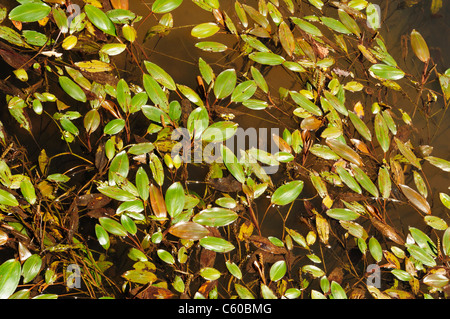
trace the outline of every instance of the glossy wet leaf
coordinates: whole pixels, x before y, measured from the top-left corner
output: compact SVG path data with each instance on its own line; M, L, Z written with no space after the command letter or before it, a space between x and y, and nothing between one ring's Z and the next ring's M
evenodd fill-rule
M154 273L155 269L155 265L149 261L138 261L133 265L134 269L126 271L122 276L124 278L129 281L139 284L150 284L157 280L157 276Z
M35 22L44 18L50 13L51 7L41 2L31 2L27 2L20 5L12 9L7 17L11 20L23 22Z
M74 99L81 102L86 102L86 96L83 90L76 83L66 76L60 76L59 79L59 83L64 91L70 96Z
M223 161L225 165L229 171L236 179L238 181L242 183L245 183L245 179L246 179L244 171L242 165L237 159L237 158L231 150L222 144L220 145Z
M359 194L363 193L362 192L362 190L360 186L356 181L352 175L344 168L340 166L338 166L337 168L336 166L336 171L344 184L345 184L352 190Z
M19 204L17 200L13 194L5 190L1 189L0 190L0 203L1 205L12 206L18 206Z
M396 137L394 137L394 141L395 141L398 147L398 148L402 154L409 162L420 170L422 169L419 159L415 156L414 152L404 143Z
M92 133L99 127L101 119L98 110L94 109L88 111L84 117L83 122L85 128L87 133L90 134Z
M273 66L282 64L286 60L281 56L271 52L254 52L248 55L248 57L252 60L258 63L266 65L270 65Z
M379 12L374 4L370 3L369 3L366 8L367 22L370 28L373 28L371 29L376 30L380 28L381 22L381 17Z
M257 87L255 81L249 80L241 83L236 86L232 93L231 97L231 101L236 102L234 103L242 102L251 98L256 91Z
M442 274L434 273L426 275L423 279L423 283L429 286L436 288L442 288L449 284L449 280L450 281L448 277Z
M136 196L133 194L116 186L101 186L97 188L99 192L113 199L115 199L119 201L131 201L136 199Z
M439 197L442 203L447 209L450 209L450 196L448 194L444 193L440 192L442 193L439 193Z
M158 14L166 13L170 12L174 10L182 4L183 0L156 0L152 5L152 11L155 13L160 13Z
M20 185L20 189L22 194L29 204L34 205L37 199L36 192L33 184L29 178L25 178L25 179L21 181Z
M137 226L134 220L130 217L125 214L122 214L120 220L122 225L126 231L132 235L135 235L137 231Z
M105 125L104 130L104 132L105 134L114 135L122 131L125 126L125 120L123 119L113 119Z
M39 274L43 262L40 256L36 254L32 254L24 263L22 269L23 283L25 284L30 282Z
M432 165L437 167L444 171L449 172L450 172L450 161L440 158L432 156L428 156L423 159L427 160Z
M228 225L232 223L238 218L238 214L230 209L214 207L215 208L208 208L201 211L193 217L192 221L205 226L217 227L224 226Z
M361 33L361 31L357 23L356 22L348 13L341 9L339 9L338 12L339 17L344 26L359 38Z
M436 262L433 258L433 257L429 255L426 251L418 246L413 244L414 245L407 245L407 249L412 256L419 261L426 265L430 267L432 267L436 266Z
M331 138L327 138L326 141L327 145L337 154L344 159L347 160L352 163L359 166L363 166L363 162L360 156L350 147L339 140L337 139Z
M165 201L168 214L173 218L174 218L182 212L184 206L185 200L185 196L183 188L180 182L174 182L167 190L165 196Z
M320 19L324 25L333 30L339 33L348 34L349 34L352 32L349 30L340 21L330 17L322 16Z
M324 91L324 95L327 100L336 110L337 111L345 116L349 115L348 114L348 111L343 103L335 96L328 91Z
M199 240L199 244L206 249L221 253L225 253L230 251L234 249L235 248L233 244L226 240L222 238L211 236L208 236L204 237Z
M379 169L378 176L378 186L381 193L381 196L386 199L390 197L392 185L389 172L385 165Z
M318 116L322 116L323 114L321 109L311 101L302 94L297 92L291 91L289 93L291 97L294 101L296 103L301 107L312 114Z
M242 279L242 272L239 267L236 263L232 262L229 260L228 259L225 263L226 266L228 270L233 276L239 280Z
M295 48L296 43L295 42L294 36L287 23L283 21L282 21L279 26L278 31L280 41L283 48L290 57L293 53Z
M224 44L219 42L209 41L203 41L195 44L195 48L196 46L197 48L207 52L223 52L227 50L229 48Z
M381 261L383 257L383 253L382 248L379 242L375 237L371 237L369 240L369 250L372 256L375 260L376 262L380 262Z
M442 237L442 246L443 252L446 256L450 256L450 228L447 228L444 233Z
M431 208L429 204L424 197L414 190L408 186L406 185L400 184L399 186L403 193L410 202L417 208L426 214L431 214Z
M157 218L165 218L167 215L167 210L165 200L159 188L153 184L150 184L149 189L150 205L151 203L152 210L154 214Z
M297 17L290 17L290 18L299 28L308 33L314 36L322 37L322 33L319 28L309 22Z
M148 74L144 74L143 77L143 83L145 90L147 93L150 99L155 105L160 106L163 111L168 111L168 102L167 97L166 95L157 81L153 77Z
M244 286L237 283L235 283L234 287L240 299L255 299L255 298L251 291Z
M253 79L261 90L266 93L268 92L268 86L266 81L264 78L264 77L258 69L253 66L251 66L251 72Z
M108 217L100 217L99 220L101 226L108 232L114 235L116 235L122 237L127 235L127 232L121 224L115 220Z
M269 275L271 280L272 281L276 282L283 278L287 271L287 266L285 261L284 260L280 260L276 262L270 267Z
M116 36L116 30L115 26L106 14L100 9L90 4L86 4L88 5L85 5L84 9L88 18L92 23L94 25L99 29L107 34L114 36Z
M417 228L409 226L409 231L414 240L416 244L426 252L431 255L435 255L436 247L436 246L433 242L430 237L421 230Z
M104 228L99 224L96 224L95 227L95 231L97 239L100 245L106 250L108 250L110 246L110 239L108 234Z
M353 172L355 178L362 187L372 195L375 197L379 197L379 192L377 188L370 178L367 175L362 169L355 165L351 164L351 165Z
M9 259L2 263L0 267L0 299L6 299L10 297L15 291L19 283L21 274L21 266L19 261L14 259Z
M428 215L424 217L424 219L426 224L434 229L439 230L445 230L449 227L448 226L445 220L436 216L432 216Z
M357 213L349 209L345 208L333 208L328 210L327 209L326 214L330 217L338 220L351 221L357 219L360 215Z
M232 94L235 88L237 79L236 72L234 69L229 69L222 71L217 77L215 81L214 88L213 87L215 97L218 99L222 99Z
M175 236L183 239L198 240L208 235L210 231L205 227L197 223L193 222L178 222L170 227L168 230L169 233Z
M419 60L420 60L425 63L426 62L430 59L430 55L428 47L426 43L426 42L422 36L417 30L413 29L410 36L411 38L411 44L413 51Z
M384 118L381 114L382 113L378 113L375 115L374 124L375 134L380 145L382 149L385 153L389 150L390 145L390 141L389 130Z
M200 269L199 273L203 278L207 280L212 281L219 279L221 275L220 271L217 270L217 269L210 267L205 267L201 269Z
M217 33L220 29L220 28L216 23L208 22L207 23L203 23L196 26L192 28L191 33L192 36L198 38L206 38L211 36Z
M177 87L174 80L173 79L166 71L159 66L152 62L148 61L144 61L144 64L147 70L152 77L162 85L169 89L170 90L176 90Z
M174 264L175 262L175 258L167 251L163 249L158 249L157 252L158 257L163 261L166 263L170 264Z
M335 281L332 281L331 284L331 293L334 299L348 299L344 289L342 288L340 284Z
M315 144L310 148L310 152L314 155L320 158L322 158L328 160L339 160L340 156L334 152L331 148L326 145L319 144Z
M368 236L367 232L366 231L361 225L357 223L352 221L348 221L340 220L339 222L342 227L348 231L348 233L357 238L360 238L365 240Z
M374 64L369 68L369 72L373 77L380 78L386 80L398 80L403 78L405 74L403 71L395 67L389 65L383 64Z
M220 121L214 123L207 128L202 134L202 140L209 143L212 143L224 141L234 136L238 128L238 126L236 123L228 121Z
M271 199L271 203L277 205L286 205L294 201L300 194L303 188L304 183L300 180L295 180L297 181L292 181L285 184L277 188L272 195Z
M358 132L364 138L368 141L372 141L372 136L370 131L367 126L356 114L352 112L348 112L348 115L353 125Z

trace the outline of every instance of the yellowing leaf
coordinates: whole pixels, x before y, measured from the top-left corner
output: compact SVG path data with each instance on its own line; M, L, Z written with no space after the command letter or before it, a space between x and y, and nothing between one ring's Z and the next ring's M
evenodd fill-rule
M91 73L103 72L107 72L113 70L113 66L108 63L97 60L93 60L89 61L84 61L76 62L75 65L83 71Z

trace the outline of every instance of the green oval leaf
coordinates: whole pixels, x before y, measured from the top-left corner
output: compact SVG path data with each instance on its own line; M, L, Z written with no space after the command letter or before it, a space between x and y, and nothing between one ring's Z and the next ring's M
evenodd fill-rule
M204 237L199 240L199 244L206 249L221 253L225 253L230 251L234 249L235 248L233 244L226 240L222 238L211 236L208 236Z
M2 189L0 189L0 204L8 206L18 206L19 204L17 200L14 195L7 191Z
M95 231L97 239L100 245L106 250L110 247L110 239L108 234L106 231L100 224L96 224L95 227Z
M104 129L104 133L110 135L114 135L122 131L125 126L126 123L124 119L113 119L105 125Z
M292 181L277 188L273 194L271 198L271 203L273 204L280 205L284 205L288 204L292 202L298 197L301 192L303 188L304 183L300 180L295 180L297 181Z
M361 188L354 178L350 174L346 169L340 166L338 166L337 168L336 166L336 171L343 182L352 190L359 194L363 193Z
M107 34L114 36L116 36L116 29L113 23L109 18L103 11L96 7L90 4L86 4L84 8L87 16L94 26L95 26L99 29Z
M242 279L242 273L238 265L235 264L235 263L228 260L225 263L227 268L232 275L239 280Z
M363 165L363 162L360 156L350 147L346 144L342 142L338 139L332 138L327 138L326 141L327 145L337 154L344 159L356 165L361 166Z
M185 239L196 240L200 239L208 235L209 234L209 230L205 227L201 225L194 222L178 222L178 223L170 227L168 231L171 234L177 237Z
M236 123L228 121L219 121L209 126L202 134L202 140L209 143L214 143L224 141L234 136L237 130L238 126Z
M236 86L231 96L231 101L237 103L242 102L251 98L256 91L257 87L255 81L249 80L243 82Z
M383 64L374 64L369 68L369 72L372 76L376 78L380 78L386 80L398 80L403 78L405 74L403 71L395 67Z
M207 280L212 281L219 279L221 275L220 271L217 270L217 269L210 267L205 267L201 269L200 269L199 273L203 278Z
M144 64L147 70L152 77L162 85L166 87L167 89L172 90L176 90L176 86L175 82L171 76L164 70L156 64L149 61L144 61Z
M28 283L34 279L37 276L41 269L42 264L42 260L40 256L36 254L34 254L27 258L27 259L23 265L22 270L23 282L24 284Z
M244 183L246 179L244 171L242 166L237 159L233 152L228 148L222 144L220 145L223 161L225 165L229 171L239 182Z
M102 227L108 232L114 235L116 235L122 237L127 235L127 232L122 225L118 222L110 218L106 217L101 217L100 216L99 221Z
M311 101L302 94L294 91L289 91L290 96L291 96L295 103L296 103L301 107L312 114L318 116L322 116L323 114L321 109Z
M158 249L157 252L158 257L163 261L169 264L174 264L175 262L175 258L167 251L163 249Z
M163 13L167 13L174 10L175 9L181 5L183 0L157 0L153 3L152 7L152 11L159 14Z
M357 219L360 215L357 213L349 209L345 208L335 208L327 210L326 214L330 217L338 220L342 220L349 221Z
M231 210L223 208L216 207L212 208L208 208L203 210L197 214L193 217L192 221L202 225L214 227L226 226L234 222L238 218L238 214Z
M362 187L375 197L379 197L379 192L377 188L371 180L364 172L362 169L357 166L353 164L351 164L351 165L354 175L355 178Z
M222 71L217 77L215 81L214 88L214 94L217 99L222 99L232 94L235 88L236 83L237 79L236 72L234 69L229 69Z
M81 102L86 102L87 99L85 94L81 87L69 78L66 76L60 76L59 79L59 83L64 91L70 96L74 99Z
M8 16L10 20L18 21L23 22L34 22L42 19L46 17L51 12L51 7L41 2L29 2L20 5L11 10Z
M406 197L413 205L423 212L427 214L431 214L431 208L429 204L424 197L414 190L408 186L407 185L399 184L399 186Z
M278 281L283 278L286 273L287 269L287 266L285 261L283 260L279 260L272 265L269 272L270 279L275 282Z
M208 22L209 23L204 23L197 25L191 30L191 34L193 37L200 38L204 38L212 36L220 30L220 28L216 23Z
M420 60L425 63L426 62L430 59L430 55L428 47L426 43L426 42L422 36L417 30L413 29L411 33L411 45L413 50L415 54L419 59Z
M19 284L21 272L21 266L19 261L14 259L9 259L3 263L0 267L0 299L6 299L10 297L14 292Z
M270 52L254 52L248 55L248 57L252 60L256 62L261 64L275 66L275 65L279 65L285 62L285 58L277 54Z
M185 196L183 188L180 182L174 182L167 190L165 196L165 200L167 211L172 218L174 218L182 212L185 202Z
M369 240L369 250L372 256L375 260L376 262L380 262L383 257L382 247L381 246L379 242L375 237L371 237Z
M352 112L348 112L348 115L353 125L358 132L364 138L369 141L373 140L372 139L372 136L370 131L367 126L356 114Z

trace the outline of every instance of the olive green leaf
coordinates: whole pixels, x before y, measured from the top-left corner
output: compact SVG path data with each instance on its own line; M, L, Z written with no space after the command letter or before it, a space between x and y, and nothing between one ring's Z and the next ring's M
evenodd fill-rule
M258 63L266 65L270 65L273 66L282 64L286 60L281 56L271 52L254 52L248 55L248 57L252 60Z
M219 279L221 275L220 271L217 270L217 269L210 267L205 267L201 269L200 269L199 273L203 278L207 280L212 281Z
M430 164L439 168L444 171L449 172L450 172L450 162L446 160L436 157L432 156L428 156L423 159L427 160Z
M326 141L327 145L337 154L344 159L347 160L352 163L359 166L363 166L364 165L362 160L360 156L350 147L342 142L338 139L332 138L327 138Z
M220 28L216 23L208 22L207 23L203 23L196 26L192 28L191 33L192 36L198 38L204 38L209 37L217 33L220 29Z
M233 276L240 280L241 278L242 280L242 273L238 265L237 265L229 260L228 259L225 263L228 270Z
M359 185L350 173L344 168L340 166L338 166L337 168L336 166L336 171L343 182L351 189L357 193L360 194L362 193L361 187Z
M353 164L350 164L354 174L355 179L357 180L360 185L372 195L375 197L379 197L379 191L371 180L362 169L357 166Z
M170 264L174 264L175 262L175 260L173 256L167 251L163 249L158 249L157 252L158 257L163 261L166 263Z
M18 206L19 204L17 200L13 194L5 190L1 189L0 190L0 203L1 205L12 206Z
M220 145L223 162L229 171L239 182L244 183L246 179L244 171L242 165L237 159L233 152L227 147L222 144Z
M390 197L392 184L390 179L390 175L388 170L386 166L384 166L379 169L378 176L378 186L380 190L382 197L386 199Z
M162 107L160 108L164 111L168 111L168 104L169 106L168 100L166 95L159 84L158 83L153 77L148 74L144 74L143 77L143 82L144 88L152 102L157 106Z
M382 248L379 242L375 237L371 237L369 240L369 250L372 256L375 260L376 262L380 262L382 260L383 256Z
M205 227L197 223L193 222L186 222L182 221L184 222L179 222L171 226L168 230L169 233L177 237L185 239L196 240L203 238L209 234L209 230Z
M95 26L99 29L107 34L114 36L116 36L116 30L115 26L109 18L103 11L96 7L90 4L86 4L84 8L87 16L94 26Z
M321 109L311 101L302 94L298 92L293 91L289 91L289 93L291 97L294 101L296 103L301 107L312 114L318 116L322 116L323 114Z
M357 213L349 209L345 208L333 208L328 210L327 209L326 214L330 217L338 220L351 221L357 219L360 215Z
M222 71L217 77L215 81L214 88L213 87L215 97L218 99L222 99L232 94L235 88L237 79L236 72L234 69L229 69Z
M200 41L202 42L197 42L195 45L197 48L207 52L223 52L227 50L228 48L225 44L217 42L211 41Z
M419 59L420 60L425 63L426 62L430 59L430 55L428 47L426 43L426 42L422 36L417 30L413 29L410 36L411 36L411 44L413 51L415 54Z
M182 4L183 0L157 0L153 3L152 7L152 11L159 14L171 12Z
M404 143L396 137L394 137L394 141L395 141L398 147L398 148L402 154L409 162L420 170L422 169L421 166L419 159L415 156L414 152Z
M386 123L384 117L380 114L382 113L377 113L375 116L374 123L374 127L376 136L379 143L382 149L385 153L389 150L390 145L390 141L389 130Z
M255 81L249 80L241 83L236 86L231 96L231 101L236 103L245 101L246 100L253 96L257 89L257 85L256 85Z
M356 114L352 112L348 112L348 115L353 125L358 132L363 137L368 141L370 141L372 140L372 136L370 131L367 126Z
M238 128L238 124L233 122L227 121L220 121L215 123L214 123L207 128L202 134L202 140L209 143L212 143L224 141L234 136Z

